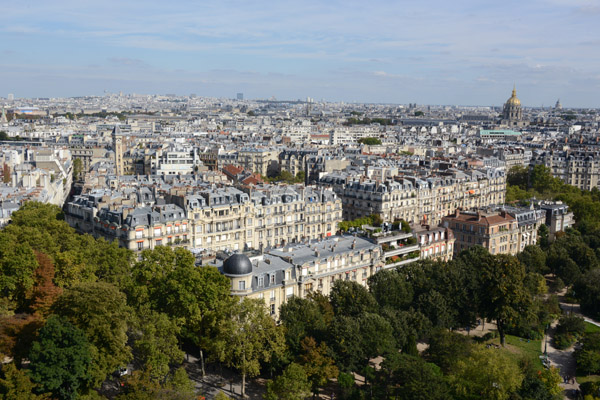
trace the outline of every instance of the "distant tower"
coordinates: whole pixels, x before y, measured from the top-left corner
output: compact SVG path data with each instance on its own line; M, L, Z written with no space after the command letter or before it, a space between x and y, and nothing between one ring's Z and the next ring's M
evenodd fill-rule
M516 97L516 87L514 87L511 96L504 105L503 112L503 123L509 126L522 126L522 111L521 104L520 100Z
M7 124L8 122L5 109L3 107L2 112L2 113L0 117L0 124Z
M237 100L243 100L244 98L244 97L243 93L237 93Z
M7 97L7 100L12 101L14 100L14 94L10 93L9 93Z
M123 151L122 135L120 130L119 125L115 125L112 134L113 147L115 155L115 171L118 177L124 175Z
M560 99L558 99L555 105L555 109L558 110L562 110L562 104L560 103Z

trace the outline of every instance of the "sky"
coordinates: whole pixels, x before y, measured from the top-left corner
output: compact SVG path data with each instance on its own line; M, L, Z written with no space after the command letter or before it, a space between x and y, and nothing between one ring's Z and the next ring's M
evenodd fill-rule
M558 98L565 107L600 107L600 0L471 0L371 1L305 0L298 1L202 0L102 0L22 0L4 3L0 9L0 98L12 93L17 97L64 97L102 94L106 92L189 95L234 98L237 92L243 92L245 98L312 99L328 101L500 106L509 98L514 84L523 105L533 107L554 105Z

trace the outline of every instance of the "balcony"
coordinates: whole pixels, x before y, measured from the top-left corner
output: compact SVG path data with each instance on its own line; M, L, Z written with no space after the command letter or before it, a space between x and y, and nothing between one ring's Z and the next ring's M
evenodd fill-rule
M413 244L415 245L410 245L404 246L391 250L385 252L384 255L386 258L410 253L414 251L419 251L419 245L417 244Z

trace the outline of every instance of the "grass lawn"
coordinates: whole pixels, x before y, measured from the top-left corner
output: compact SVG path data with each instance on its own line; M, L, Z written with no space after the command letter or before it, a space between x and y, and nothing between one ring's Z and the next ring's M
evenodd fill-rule
M588 322L585 322L585 332L588 333L596 332L600 332L600 327L597 326Z
M577 382L580 384L587 382L595 382L600 381L600 375L580 376L578 375L576 378Z
M541 348L542 344L542 340L530 340L511 335L506 335L506 345L505 349L514 359L519 360L523 358L529 359L533 365L541 370L543 367L540 357L542 354ZM496 338L487 343L500 344L500 338Z

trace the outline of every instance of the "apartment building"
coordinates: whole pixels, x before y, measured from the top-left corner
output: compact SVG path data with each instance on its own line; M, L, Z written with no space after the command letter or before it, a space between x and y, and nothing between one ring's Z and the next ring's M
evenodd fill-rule
M484 246L491 254L509 254L514 255L518 253L519 249L519 229L517 220L505 211L498 212L466 211L456 210L455 214L443 217L443 226L452 229L455 239L454 252L457 254L464 250L476 245Z
M545 223L549 229L549 240L555 240L557 232L561 232L574 225L575 222L573 213L568 210L568 206L559 202L557 203L544 203L540 205L540 208L546 212L545 217Z
M533 207L523 208L504 206L503 209L509 214L517 220L518 227L519 231L517 248L520 253L527 245L533 245L537 244L538 238L538 228L546 222L546 210L542 209L537 209Z
M369 277L384 267L380 246L365 239L351 236L334 236L308 244L293 244L250 258L243 254L234 254L216 264L223 274L231 279L231 293L237 296L263 299L275 319L279 318L279 309L292 295L304 298L310 293L318 291L327 296L336 280L345 280L354 281L366 287L368 277Z
M577 150L573 151L552 151L542 152L535 154L531 161L531 165L536 165L540 164L550 168L552 175L560 179L564 182L583 190L591 190L595 187L598 187L600 174L600 152L596 151L590 151Z
M332 187L342 201L345 221L374 214L380 215L384 221L390 222L401 219L414 224L424 221L433 226L439 224L443 217L453 212L457 208L468 209L484 207L504 203L506 176L503 169L488 168L483 170L463 171L451 171L444 175L432 176L427 178L409 177L397 177L383 181L370 180L363 177L355 178L341 173L327 174L319 180L319 185Z
M237 152L237 163L244 168L264 176L275 176L279 171L278 152L273 150L261 148L245 148Z

